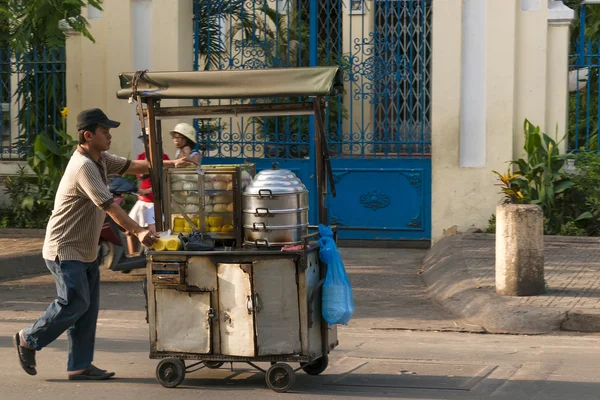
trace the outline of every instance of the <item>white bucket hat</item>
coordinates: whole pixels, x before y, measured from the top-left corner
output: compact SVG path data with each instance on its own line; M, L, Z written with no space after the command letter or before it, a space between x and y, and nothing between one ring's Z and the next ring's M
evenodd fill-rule
M177 133L189 139L194 143L197 143L196 132L195 128L191 125L187 123L180 123L176 125L174 129L170 132L173 137L175 133Z

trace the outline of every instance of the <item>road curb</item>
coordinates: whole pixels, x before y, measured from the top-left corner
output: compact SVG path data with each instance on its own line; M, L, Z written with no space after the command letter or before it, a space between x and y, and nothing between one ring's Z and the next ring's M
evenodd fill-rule
M600 312L596 313L587 311L586 312L576 311L568 311L565 321L561 324L561 329L567 331L590 332L600 332Z
M455 235L441 240L429 251L424 260L422 276L430 296L441 306L452 313L462 317L471 323L481 326L490 333L539 334L551 332L572 327L579 327L585 317L570 315L566 312L523 305L517 305L505 298L494 293L485 292L478 288L476 281L469 274L461 249L461 241L471 239L475 236L482 240L486 235ZM600 332L600 317L598 327Z
M41 251L36 251L34 252L22 253L9 256L0 256L0 280L4 280L17 279L26 276L47 273L48 270L43 259Z
M42 256L42 240L45 236L45 229L19 229L8 228L0 230L0 239L13 239L6 245L4 241L3 246L7 246L6 251L0 252L0 280L13 280L32 275L37 275L45 273L49 273ZM32 241L39 242L39 247L29 245L19 246L19 241Z

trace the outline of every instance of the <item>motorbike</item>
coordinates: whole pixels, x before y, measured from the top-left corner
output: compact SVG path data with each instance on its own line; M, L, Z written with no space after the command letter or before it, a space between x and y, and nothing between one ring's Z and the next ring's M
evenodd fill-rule
M134 269L145 268L146 258L142 246L138 246L139 250L134 253L130 253L127 244L127 238L125 234L114 220L107 213L102 229L98 245L98 259L100 268L127 273ZM117 177L109 180L109 189L113 196L114 202L120 206L125 201L124 194L135 194L137 191L137 187L126 179L121 177Z

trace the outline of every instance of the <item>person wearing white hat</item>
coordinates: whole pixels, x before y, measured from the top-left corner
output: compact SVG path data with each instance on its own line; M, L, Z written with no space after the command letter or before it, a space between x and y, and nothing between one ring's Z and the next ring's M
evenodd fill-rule
M173 138L173 142L176 148L175 159L185 158L198 165L201 163L201 154L194 149L197 143L196 132L195 128L191 125L186 123L180 123L175 126L175 128L170 132Z

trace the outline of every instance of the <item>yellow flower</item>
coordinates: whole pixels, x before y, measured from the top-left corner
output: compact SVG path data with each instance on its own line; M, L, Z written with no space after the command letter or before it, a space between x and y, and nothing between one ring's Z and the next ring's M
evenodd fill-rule
M63 117L67 117L69 112L69 111L68 107L64 107L61 111L62 112L60 112Z

